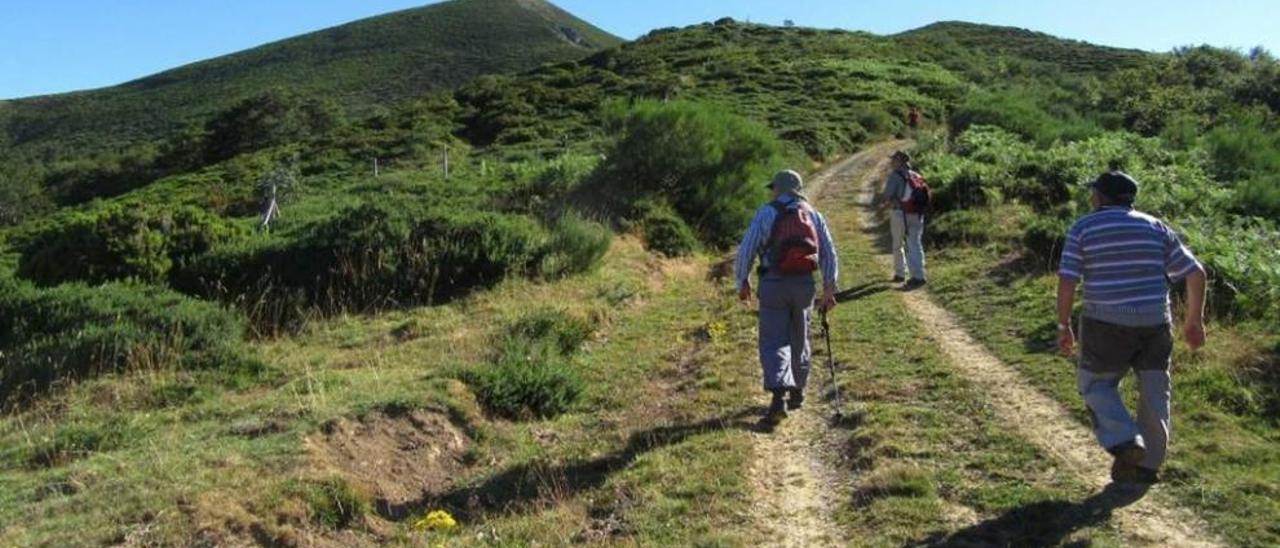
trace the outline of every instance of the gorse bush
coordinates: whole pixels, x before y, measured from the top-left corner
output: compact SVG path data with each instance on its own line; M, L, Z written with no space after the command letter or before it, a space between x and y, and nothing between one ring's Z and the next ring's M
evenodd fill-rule
M781 166L783 148L780 142L764 127L712 106L682 102L664 103L641 101L629 107L621 103L613 103L605 112L609 132L619 136L608 152L602 175L604 191L624 203L635 203L643 199L664 200L709 244L719 247L731 245L748 223L755 208L768 198L763 186L773 171Z
M463 378L472 386L480 403L492 413L512 419L549 418L567 411L578 401L585 388L584 381L568 360L593 334L595 327L585 319L573 316L562 310L547 308L528 313L504 328L494 340L495 351L487 364L464 374Z
M564 355L569 355L579 350L595 331L594 325L585 318L574 316L563 310L552 308L544 308L525 315L507 327L505 331L507 337L532 341L546 341Z
M466 375L465 379L472 387L480 403L491 412L510 419L550 418L568 411L579 399L585 387L585 383L575 369L568 363L555 342L545 339L531 339L521 336L507 336L497 340L498 349L492 362Z
M41 285L51 285L72 281L96 283L114 280L133 280L164 283L171 271L221 243L240 239L247 233L245 229L194 207L184 206L166 210L135 204L114 203L86 213L74 213L18 243L21 254L17 274Z
M613 234L609 228L599 223L586 220L576 213L570 212L561 216L550 228L550 238L540 253L542 257L539 272L549 278L557 278L589 271L594 268L602 261L612 242Z
M234 303L244 309L256 327L269 333L294 328L310 313L330 314L351 311L366 311L438 302L499 282L509 275L560 277L589 270L599 263L613 238L609 229L567 213L548 229L528 216L457 208L392 205L383 200L347 208L336 215L290 237L272 238L219 249L200 257L175 275L175 285L185 292Z
M9 278L0 278L0 397L39 391L58 381L79 379L128 368L220 369L240 373L254 373L262 365L242 348L244 324L237 316L213 304L204 303L152 286L113 283L93 288L73 283L43 290Z
M690 255L700 247L697 236L681 218L668 208L664 206L657 206L650 209L640 221L646 247L667 257L674 257Z

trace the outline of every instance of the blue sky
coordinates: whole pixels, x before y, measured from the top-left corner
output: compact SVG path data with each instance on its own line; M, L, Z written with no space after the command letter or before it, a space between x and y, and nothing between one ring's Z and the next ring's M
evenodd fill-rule
M0 0L0 98L12 98L112 85L185 64L385 12L424 5L427 0ZM1100 44L1163 51L1182 45L1205 43L1246 49L1258 44L1280 53L1280 0L1074 0L1068 1L902 0L556 0L557 5L619 36L632 39L654 28L686 25L726 16L776 25L789 18L799 25L869 31L880 34L894 33L942 20L961 20L1023 27Z

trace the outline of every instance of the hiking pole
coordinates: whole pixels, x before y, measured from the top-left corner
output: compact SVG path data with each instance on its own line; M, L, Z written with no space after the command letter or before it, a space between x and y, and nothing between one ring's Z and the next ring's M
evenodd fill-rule
M830 333L830 327L826 310L821 310L821 325L826 346L827 354L828 368L830 373L836 408L834 419L838 421L842 419L842 411L843 405L836 376L836 368L832 349Z

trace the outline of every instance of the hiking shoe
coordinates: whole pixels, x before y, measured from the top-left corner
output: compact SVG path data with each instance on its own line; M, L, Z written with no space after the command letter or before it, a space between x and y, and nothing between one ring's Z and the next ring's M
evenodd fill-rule
M903 288L906 290L910 290L917 289L926 285L927 281L923 279L916 279L914 278L907 281Z
M1111 473L1111 478L1114 482L1125 483L1139 483L1141 479L1138 464L1145 456L1145 449L1134 441L1130 441L1112 448L1108 450L1114 457Z
M765 423L772 424L777 424L787 417L787 407L783 398L784 390L776 390L773 394L773 398L770 405L765 414L763 419Z
M789 398L786 405L787 410L797 410L803 407L804 398L803 391L799 389L794 389L789 391Z
M1159 478L1158 471L1156 470L1140 466L1136 466L1136 483L1146 484L1149 485L1159 483Z
M892 279L893 284L894 283L901 283L905 281L905 277L901 275L895 275Z

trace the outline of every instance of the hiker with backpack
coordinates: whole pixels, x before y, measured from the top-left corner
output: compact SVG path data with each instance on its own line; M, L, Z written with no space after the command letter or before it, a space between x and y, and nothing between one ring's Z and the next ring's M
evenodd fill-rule
M1186 280L1186 315L1182 329L1187 344L1193 352L1205 343L1203 316L1206 291L1206 274L1200 263L1172 230L1160 220L1132 208L1138 189L1137 181L1121 171L1111 171L1090 183L1093 212L1077 220L1068 231L1060 262L1057 307L1058 349L1069 357L1076 347L1076 334L1071 324L1076 286L1084 282L1084 304L1080 325L1080 353L1077 371L1078 388L1091 415L1097 440L1114 458L1110 476L1117 482L1155 483L1167 452L1170 424L1172 325L1169 294L1170 284ZM1120 381L1133 369L1138 381L1137 421L1130 415L1118 390Z
M775 424L786 416L788 411L802 407L811 364L809 328L816 290L815 272L821 269L823 284L821 310L825 313L834 307L838 271L836 250L823 216L812 207L802 193L803 179L797 172L788 170L777 173L767 187L772 191L773 200L758 210L739 247L735 265L735 274L741 300L748 303L753 295L749 277L756 258L760 257L759 278L759 355L762 367L764 389L773 396L764 421Z
M925 258L923 248L923 236L926 215L931 204L932 196L926 181L914 168L911 157L907 152L899 150L891 155L892 169L883 188L881 209L888 209L891 235L891 251L894 268L893 282L906 282L904 289L914 289L926 285Z

